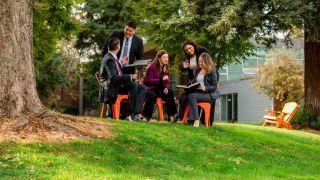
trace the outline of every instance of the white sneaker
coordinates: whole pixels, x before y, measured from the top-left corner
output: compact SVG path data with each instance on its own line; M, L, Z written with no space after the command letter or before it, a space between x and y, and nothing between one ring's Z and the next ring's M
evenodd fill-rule
M172 123L176 122L176 120L174 116L170 116L169 119L170 119L170 123Z
M194 127L198 128L200 125L200 120L195 120L194 123Z
M130 121L134 121L135 115L132 114L128 116L128 120Z

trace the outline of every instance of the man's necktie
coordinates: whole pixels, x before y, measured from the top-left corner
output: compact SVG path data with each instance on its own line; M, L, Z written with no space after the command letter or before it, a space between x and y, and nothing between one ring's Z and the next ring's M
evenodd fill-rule
M121 66L117 59L115 59L118 72L119 75L122 76L122 71L120 66Z
M128 39L126 38L124 38L123 49L123 57L129 56L128 55Z

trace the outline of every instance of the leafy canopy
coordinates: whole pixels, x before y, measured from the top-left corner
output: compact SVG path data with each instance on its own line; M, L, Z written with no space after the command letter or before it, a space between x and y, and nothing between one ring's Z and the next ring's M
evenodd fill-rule
M186 0L174 1L166 0L164 1L155 0L151 1L138 1L133 4L136 10L135 15L135 19L139 20L143 25L143 33L148 39L148 43L153 44L159 48L168 50L171 54L182 54L180 45L184 40L189 39L195 41L201 46L208 48L212 52L213 58L217 64L217 68L233 62L238 62L246 56L251 54L254 47L247 37L244 37L243 34L236 33L230 34L224 31L212 31L211 25L218 20L223 10L221 2L213 1L190 1ZM148 6L144 6L142 5L149 2Z
M33 15L34 19L33 24L34 40L34 59L36 75L37 89L41 96L48 96L50 92L54 91L57 85L66 85L68 82L66 75L63 71L60 70L60 66L62 63L62 54L56 51L58 50L57 45L58 41L64 38L69 38L77 30L77 26L75 20L71 18L72 8L75 2L76 1L70 0L37 0L34 4L33 11Z

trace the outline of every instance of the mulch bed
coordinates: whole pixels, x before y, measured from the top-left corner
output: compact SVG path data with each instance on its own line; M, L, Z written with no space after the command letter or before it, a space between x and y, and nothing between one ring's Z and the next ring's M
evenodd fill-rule
M94 138L95 139L106 139L110 136L110 132L112 125L106 121L104 121L86 117L80 117L62 114L60 113L48 110L44 110L46 111L36 115L31 113L25 114L20 117L11 118L7 117L0 117L0 141L29 142L60 142Z

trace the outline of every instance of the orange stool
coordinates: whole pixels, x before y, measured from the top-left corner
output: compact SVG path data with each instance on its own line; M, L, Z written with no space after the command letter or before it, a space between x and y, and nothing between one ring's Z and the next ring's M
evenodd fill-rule
M204 109L205 117L205 124L207 128L210 126L210 115L211 103L203 102L199 102L196 104ZM187 104L183 117L182 122L184 125L186 122L187 118L190 108L189 109L189 104Z
M120 115L120 110L121 102L125 100L128 100L128 95L122 95L118 94L116 102L112 105L112 109L113 117L114 119L118 120ZM102 103L102 104L100 112L100 118L102 118L104 116L106 103ZM99 76L99 72L96 72L95 75L96 79L99 84L100 81Z
M120 95L120 93L117 97L117 98L116 102L112 105L112 109L113 117L115 120L118 120L120 116L120 112L121 102L127 100L128 100L128 95Z
M123 101L128 100L128 95L118 95L117 98L116 102L112 105L112 115L114 119L118 120L120 115L120 109L122 100ZM104 116L106 103L102 103L102 105L100 113L100 118L102 118Z
M160 121L164 121L164 110L163 105L164 101L160 98L157 98L156 105L157 103L158 109L158 117Z

